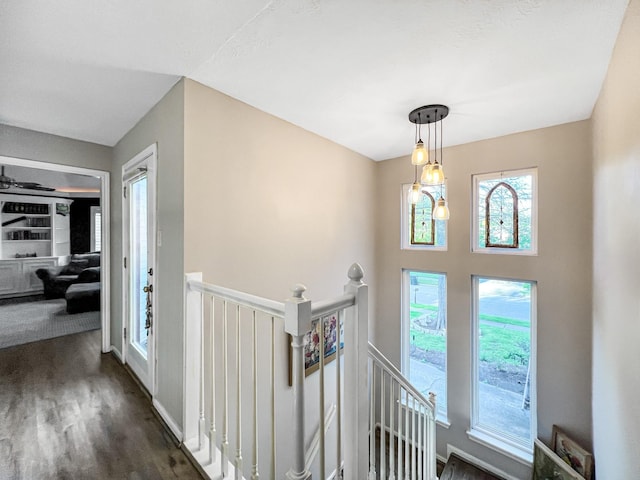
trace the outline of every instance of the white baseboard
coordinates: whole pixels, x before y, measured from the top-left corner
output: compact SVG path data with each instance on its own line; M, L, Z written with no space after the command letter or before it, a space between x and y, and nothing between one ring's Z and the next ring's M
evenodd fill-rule
M110 351L114 354L119 361L124 364L124 362L123 357L121 353L115 346L111 345L110 347Z
M182 442L183 439L182 432L176 421L173 418L155 397L152 402L153 406L179 442Z
M447 444L447 457L452 453L454 453L461 458L486 470L487 471L504 478L508 480L518 480L518 479L495 467L449 444Z

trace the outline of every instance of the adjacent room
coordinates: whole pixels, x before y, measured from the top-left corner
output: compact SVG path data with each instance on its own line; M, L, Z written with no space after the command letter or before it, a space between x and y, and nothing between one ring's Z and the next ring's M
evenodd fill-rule
M0 348L4 348L100 328L101 258L102 221L100 201L100 179L92 176L26 167L19 165L2 165L0 177Z

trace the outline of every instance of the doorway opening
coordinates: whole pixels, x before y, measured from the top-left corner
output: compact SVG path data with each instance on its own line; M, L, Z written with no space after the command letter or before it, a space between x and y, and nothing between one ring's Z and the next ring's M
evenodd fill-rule
M11 157L0 156L0 163L4 168L0 193L0 269L2 273L0 281L0 316L6 320L0 332L0 347L20 344L93 329L101 328L101 349L103 353L111 351L110 331L109 196L109 172ZM90 238L90 206L100 206L101 214L96 230L99 234L99 250L92 249Z

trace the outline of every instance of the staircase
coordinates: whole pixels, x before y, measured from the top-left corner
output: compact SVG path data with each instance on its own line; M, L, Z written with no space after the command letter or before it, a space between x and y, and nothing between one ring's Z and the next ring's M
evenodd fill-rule
M305 287L297 284L287 302L279 302L205 283L199 273L187 274L185 280L185 331L183 445L209 478L308 480L315 479L347 479L436 480L435 434L435 398L425 399L368 340L368 287L362 282L363 272L355 263L349 270L343 295L314 303L304 297ZM380 445L376 445L376 432L386 432L379 436ZM388 438L403 439L389 442Z

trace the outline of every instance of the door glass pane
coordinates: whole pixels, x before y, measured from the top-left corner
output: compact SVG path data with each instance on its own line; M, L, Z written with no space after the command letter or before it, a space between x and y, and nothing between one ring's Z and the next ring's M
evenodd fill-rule
M447 417L446 342L446 331L447 327L446 312L446 278L445 274L409 271L409 342L408 377L412 384L426 397L431 391L437 395L436 402L438 414Z
M143 176L131 182L130 211L130 219L131 243L130 247L131 257L131 290L130 294L131 302L131 320L132 342L146 359L147 351L147 332L145 328L146 318L146 307L147 295L143 290L147 283L147 237L147 177Z
M478 384L476 384L478 417L475 422L477 426L495 433L499 436L527 447L532 447L531 404L532 383L536 380L531 375L532 302L532 289L535 283L479 278L477 282L478 309L476 321L477 354L476 361Z

